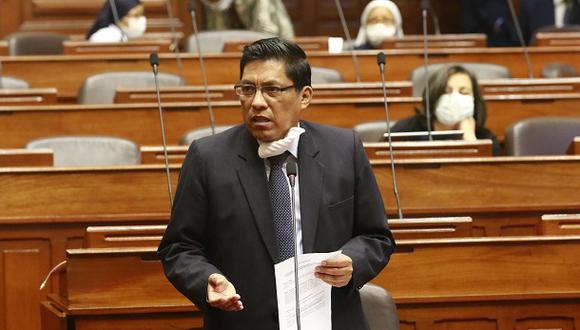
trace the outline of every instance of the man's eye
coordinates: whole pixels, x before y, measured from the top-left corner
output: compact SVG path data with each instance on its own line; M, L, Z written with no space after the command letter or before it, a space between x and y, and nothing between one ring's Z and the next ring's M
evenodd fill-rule
M245 94L251 94L255 93L257 87L249 85L247 86L241 86L242 92Z
M277 94L281 92L281 88L276 86L264 86L266 87L262 87L262 88L266 93L271 94Z

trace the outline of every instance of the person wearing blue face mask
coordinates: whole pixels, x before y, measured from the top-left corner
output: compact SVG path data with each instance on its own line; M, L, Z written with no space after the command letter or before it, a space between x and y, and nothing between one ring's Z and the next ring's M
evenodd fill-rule
M139 0L116 0L114 1L119 21L115 23L115 17L111 6L110 1L106 1L104 5L91 28L86 35L86 39L92 42L119 42L141 37L144 35L147 25L147 20L144 14L144 7Z
M500 154L500 147L496 136L485 126L486 116L486 107L477 80L474 75L463 67L458 65L442 67L430 77L429 83L430 89L423 92L423 106L417 110L417 115L400 120L392 127L391 132L398 132L427 131L427 124L425 111L430 111L431 124L432 130L463 130L463 139L469 141L481 139L492 139L494 156ZM430 108L426 109L425 100L428 92L430 99Z
M386 38L393 37L403 37L404 35L402 24L402 17L399 8L393 1L387 0L373 0L367 4L361 16L361 26L354 44L354 49L380 49L382 43Z

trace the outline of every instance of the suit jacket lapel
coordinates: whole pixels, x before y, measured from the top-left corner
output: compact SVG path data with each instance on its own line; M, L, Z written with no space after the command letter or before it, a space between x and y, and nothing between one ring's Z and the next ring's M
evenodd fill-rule
M300 139L298 151L299 157L298 156L299 170L298 172L299 178L301 214L303 249L305 253L313 252L313 250L319 216L320 203L323 197L322 192L323 183L324 179L323 174L323 166L316 158L319 152L318 147L313 140L307 129L302 135Z
M262 239L274 263L278 261L278 253L272 216L271 206L267 184L267 180L264 163L263 159L259 158L257 151L258 145L256 141L246 130L240 140L239 158L240 162L237 171L241 185L257 226Z

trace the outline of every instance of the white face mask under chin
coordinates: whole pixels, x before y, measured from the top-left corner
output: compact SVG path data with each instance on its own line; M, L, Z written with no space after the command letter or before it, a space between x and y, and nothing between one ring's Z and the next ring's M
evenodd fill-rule
M386 38L395 36L396 32L396 27L393 25L389 25L380 23L371 24L367 25L366 30L366 34L367 40L370 45L374 47L379 47Z
M129 38L137 38L143 36L146 30L147 24L147 20L145 16L140 16L138 17L132 17L128 18L128 25L121 28L124 34Z
M438 121L447 126L453 126L468 118L473 117L474 113L474 97L471 95L466 95L456 92L448 94L445 94L440 97L436 106L435 115Z

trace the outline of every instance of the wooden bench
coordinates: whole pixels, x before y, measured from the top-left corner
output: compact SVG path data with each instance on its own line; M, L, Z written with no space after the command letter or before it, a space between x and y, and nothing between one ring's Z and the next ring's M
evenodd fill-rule
M580 253L580 235L570 236L536 236L489 238L465 238L402 240L397 241L397 252L392 257L387 267L372 282L386 288L395 300L401 325L417 330L434 329L574 329L580 322L580 281L580 258L573 257Z
M53 105L57 104L57 90L53 88L43 88L39 89L0 89L0 106L34 105Z
M74 99L81 85L86 78L97 73L116 71L150 71L148 55L142 54L128 54L126 55L76 55L3 57L4 74L28 81L34 89L48 87L57 88L61 99ZM514 78L527 78L527 69L521 50L516 48L446 48L444 49L430 49L429 63L469 62L479 62L506 65ZM390 81L399 81L408 79L412 70L423 65L423 49L406 49L404 50L385 50L387 61L385 77ZM234 84L239 78L239 54L225 53L223 54L207 54L204 59L209 84ZM580 69L580 47L530 47L529 51L532 59L534 75L539 77L543 66L556 60L560 60ZM347 52L336 54L325 52L309 52L308 57L310 65L332 68L339 71L348 82L356 81L351 54ZM357 55L362 81L375 82L380 80L375 49L366 51L357 51ZM198 54L181 54L185 79L189 85L202 85ZM167 53L160 56L160 72L179 74L176 55Z
M121 42L101 43L97 43L86 41L63 41L64 55L101 54L114 54L118 55L127 54L138 54L165 53L171 52L171 40L133 40L135 41Z
M0 167L40 166L41 167L53 166L53 157L54 159L53 151L49 149L0 149Z
M0 107L0 131L4 133L0 143L0 148L20 148L31 140L41 137L60 135L109 135L129 139L141 145L159 145L160 139L159 117L156 103L144 103L143 104L87 105L29 106ZM520 120L532 117L551 116L575 117L580 116L578 109L580 94L544 95L486 96L488 116L486 126L502 140L506 127ZM385 120L383 97L370 98L351 98L313 99L309 108L302 113L302 119L340 127L351 128L362 122ZM178 145L182 137L189 131L196 128L209 126L209 115L205 101L182 103L163 103L167 143L171 145ZM215 122L219 125L234 125L242 122L239 101L222 101L213 103ZM421 98L393 97L388 101L392 120L397 120L414 115L416 107L420 105Z
M565 235L569 234L576 235L580 235L580 214L553 214L549 215L542 215L542 234L547 235Z
M567 154L574 155L580 155L580 137L575 137L571 143L567 150Z

